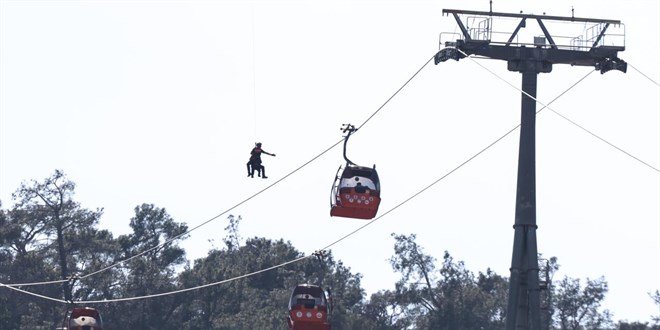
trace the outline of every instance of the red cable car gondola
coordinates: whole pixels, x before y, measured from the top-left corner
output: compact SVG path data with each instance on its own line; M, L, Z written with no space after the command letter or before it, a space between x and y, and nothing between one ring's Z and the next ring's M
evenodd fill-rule
M77 307L72 309L68 317L68 330L102 330L103 327L101 315L96 309L88 307Z
M289 329L294 330L330 330L331 328L329 315L332 309L331 302L327 300L323 289L319 286L307 284L299 284L293 291L289 303L287 321Z
M353 125L348 124L343 130L346 134L344 142L344 158L347 162L342 171L342 166L338 169L332 189L331 194L331 216L335 216L362 219L371 219L376 216L381 199L380 196L380 184L378 175L375 166L371 167L358 166L349 160L346 155L346 148L347 142L351 134L357 130Z

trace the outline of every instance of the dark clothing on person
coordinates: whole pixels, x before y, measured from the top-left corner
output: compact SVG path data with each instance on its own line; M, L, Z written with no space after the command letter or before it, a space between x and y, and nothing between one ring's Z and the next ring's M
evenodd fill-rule
M250 161L253 162L258 161L260 164L261 162L261 153L263 152L267 154L269 154L259 147L254 147L251 152Z
M254 177L254 171L256 170L259 177L263 176L262 175L263 170L264 170L260 160L256 159L254 160L250 159L246 165L247 165L248 176L250 177Z
M259 176L263 178L267 178L265 172L265 167L262 165L261 156L262 153L273 156L275 156L274 154L270 154L262 149L261 148L259 143L255 148L253 148L250 154L250 158L247 164L248 176L254 177L254 171L257 170Z

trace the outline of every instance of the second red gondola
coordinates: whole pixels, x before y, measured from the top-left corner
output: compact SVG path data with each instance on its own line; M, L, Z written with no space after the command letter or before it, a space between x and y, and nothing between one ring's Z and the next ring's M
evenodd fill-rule
M327 299L323 290L320 286L305 284L299 284L292 292L288 308L287 323L290 330L331 330L330 319L329 315L332 308L331 302Z
M103 330L103 324L100 313L96 309L88 307L77 307L73 308L68 316L68 330Z
M339 176L339 169L332 191L332 196L333 202L331 208L331 216L335 216L362 219L371 219L376 216L380 202L380 185L377 173L375 167L371 168L352 165L347 165Z
M376 216L381 199L380 181L375 166L371 167L358 166L348 159L346 155L346 150L347 142L351 134L357 130L353 125L347 124L343 129L344 133L347 133L344 140L344 147L343 154L346 161L346 165L338 169L331 192L331 216L335 216L362 219L371 219Z

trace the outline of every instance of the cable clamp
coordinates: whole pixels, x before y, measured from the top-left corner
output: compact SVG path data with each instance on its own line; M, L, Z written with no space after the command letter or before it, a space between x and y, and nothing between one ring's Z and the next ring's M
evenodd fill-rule
M72 285L75 284L76 281L80 279L80 275L76 273L75 273L70 276L69 277L67 280L71 286Z
M312 255L316 256L319 261L323 261L323 260L327 254L327 251L325 250L316 250Z

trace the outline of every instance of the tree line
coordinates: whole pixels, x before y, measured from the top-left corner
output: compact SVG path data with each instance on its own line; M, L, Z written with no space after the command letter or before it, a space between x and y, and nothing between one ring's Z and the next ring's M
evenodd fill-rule
M130 223L131 233L115 237L111 232L97 227L104 210L83 208L74 198L75 184L58 170L44 180L23 183L12 196L14 204L6 210L0 203L0 283L23 283L69 279L75 274L87 274L139 254L144 254L105 271L79 280L23 288L35 293L68 301L85 300L101 300L149 295L212 283L253 272L304 256L290 242L260 237L241 239L239 230L241 216L229 215L222 247L210 250L206 256L189 262L177 239L163 245L174 237L187 238L188 225L172 218L164 208L149 204L136 205ZM306 258L299 262L226 283L187 292L148 299L91 305L103 314L105 329L286 329L287 304L292 289L299 283L318 284L332 289L334 306L331 321L334 329L504 329L509 279L489 269L475 273L445 251L442 260L436 260L417 244L415 235L392 234L395 250L389 262L399 277L392 290L381 290L368 297L361 285L361 274L353 272L329 251L321 258ZM601 306L609 288L604 278L582 280L565 276L559 280L545 282L542 298L543 320L545 329L616 329L629 330L660 329L660 312L645 322L613 321L613 314ZM69 306L0 287L0 329L54 329L62 326L64 315ZM545 267L550 280L560 267L556 258L548 258ZM660 309L660 293L656 291L641 299L652 299Z

